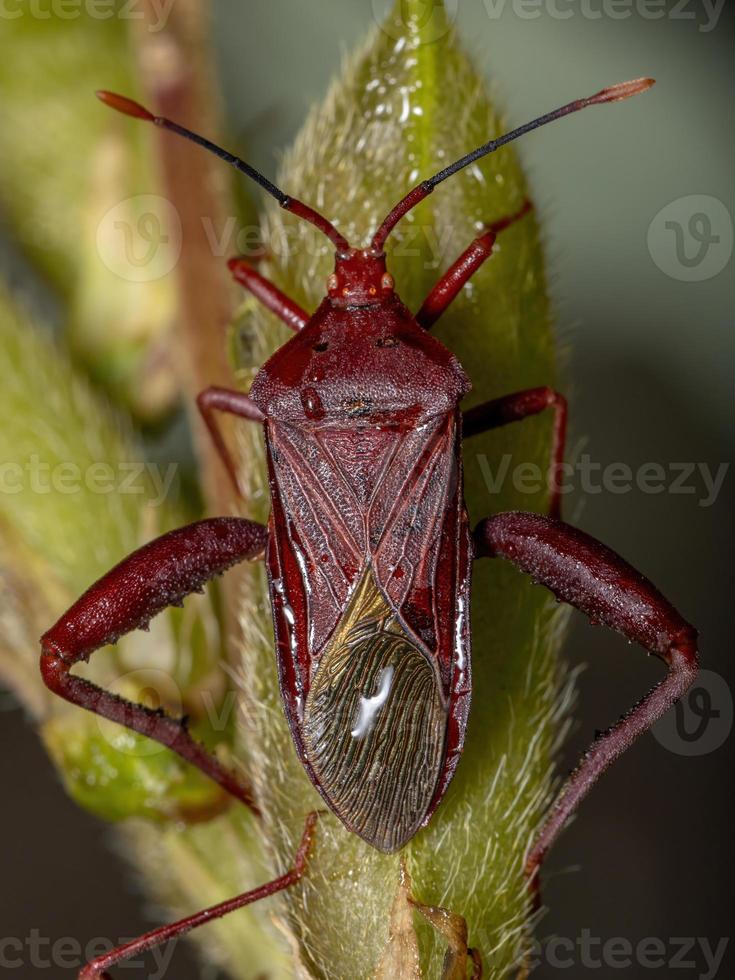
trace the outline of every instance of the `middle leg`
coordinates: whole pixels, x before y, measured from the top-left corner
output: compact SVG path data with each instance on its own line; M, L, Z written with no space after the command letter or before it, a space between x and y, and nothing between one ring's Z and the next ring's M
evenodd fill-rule
M468 437L514 422L523 420L550 408L554 410L554 418L551 453L548 477L549 501L549 516L559 519L561 512L561 482L565 448L568 411L567 402L564 396L549 387L544 386L512 393L481 404L463 413L463 436Z
M264 423L265 417L255 403L244 393L226 388L213 386L201 391L196 400L198 408L236 493L242 497L242 492L238 480L237 467L224 438L214 412L218 411L256 422Z

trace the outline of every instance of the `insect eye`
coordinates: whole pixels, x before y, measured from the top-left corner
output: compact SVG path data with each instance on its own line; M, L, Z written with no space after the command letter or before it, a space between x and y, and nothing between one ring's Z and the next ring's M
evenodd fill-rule
M346 286L342 290L342 295L346 297L347 296L348 296L350 291L349 290Z
M377 288L373 286L372 285L369 289L369 294L373 296L377 294Z
M385 273L382 277L381 284L382 288L387 291L392 290L394 286L394 280L393 276L389 273Z

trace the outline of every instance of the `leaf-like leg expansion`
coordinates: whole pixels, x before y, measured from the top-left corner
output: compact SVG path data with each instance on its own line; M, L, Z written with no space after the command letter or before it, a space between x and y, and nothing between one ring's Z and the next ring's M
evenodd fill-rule
M244 393L234 390L214 386L206 389L197 396L197 405L219 455L226 469L236 493L243 496L238 479L237 468L225 441L215 415L215 411L219 411L252 421L262 423L266 418L255 403Z
M317 812L312 812L307 816L303 834L291 869L283 875L252 890L173 923L153 930L126 944L106 953L92 961L79 972L79 980L112 980L106 970L118 963L185 934L196 928L285 889L298 882L306 871L309 854L314 840Z
M476 557L504 557L566 602L585 613L592 622L605 624L660 658L668 666L668 675L612 727L599 735L561 789L528 854L524 868L538 898L538 870L547 853L568 820L602 773L678 700L692 684L698 670L696 631L646 578L614 552L590 536L562 522L539 515L513 512L494 516L480 523L475 531Z
M243 258L234 258L229 260L228 267L236 280L246 288L268 309L277 315L288 327L297 332L305 326L309 319L309 315L299 306L259 272Z
M512 393L479 405L463 413L463 434L465 438L514 422L523 420L550 408L554 410L554 419L551 455L548 478L549 494L549 516L559 519L561 507L561 482L566 440L568 408L565 397L551 388L545 386Z
M498 234L525 216L532 208L531 202L526 200L520 209L514 214L503 218L489 225L481 236L477 237L437 282L429 293L416 316L419 323L428 330L444 312L481 265L490 257Z
M45 684L64 699L158 741L209 776L226 791L258 813L250 786L220 764L217 758L191 737L183 720L174 719L162 711L135 704L71 673L74 664L88 660L93 652L137 628L145 628L153 617L167 607L180 604L186 595L202 590L206 582L235 564L260 555L265 549L268 531L264 526L239 518L215 518L201 521L163 535L132 553L90 588L41 638L41 672Z

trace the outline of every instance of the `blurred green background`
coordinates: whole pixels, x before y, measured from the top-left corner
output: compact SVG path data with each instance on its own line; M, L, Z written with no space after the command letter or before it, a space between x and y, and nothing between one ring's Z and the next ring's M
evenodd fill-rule
M735 352L732 223L735 212L735 138L731 121L735 83L732 13L701 3L533 3L463 0L454 6L463 39L497 87L497 96L514 123L616 81L647 74L658 80L652 92L617 109L590 112L530 136L519 147L544 227L572 425L571 456L587 453L599 466L661 464L669 475L665 491L575 488L565 515L612 546L646 573L700 630L703 665L730 682L732 640L727 610L732 607L733 474L728 471L715 501L709 501L700 469L685 480L693 492L673 492L671 464L695 464L713 473L733 460L733 389ZM708 937L713 948L732 933L734 864L729 840L733 808L731 711L714 697L724 744L713 750L684 755L649 735L603 779L547 863L545 898L549 908L536 933L577 939L586 930L599 940L660 938L673 956L673 937ZM3 883L0 898L0 937L26 937L31 926L47 937L88 936L92 905L97 935L130 936L148 926L126 871L108 851L106 829L66 800L34 735L9 697L0 699ZM308 5L276 0L214 0L216 54L229 130L247 147L252 162L272 175L311 103L321 98L343 52L352 48L385 9L381 0L313 0ZM590 664L580 678L578 722L564 753L562 769L572 765L596 728L607 727L660 673L618 638L575 619L567 654L573 662ZM21 253L6 234L0 245L5 277L21 284L28 273ZM648 976L639 965L595 968L577 960L567 975ZM170 978L215 978L182 951ZM675 976L706 976L705 959L694 947ZM717 976L735 976L735 956L728 951ZM546 961L533 976L554 978L560 971ZM9 975L28 976L28 970L4 968Z

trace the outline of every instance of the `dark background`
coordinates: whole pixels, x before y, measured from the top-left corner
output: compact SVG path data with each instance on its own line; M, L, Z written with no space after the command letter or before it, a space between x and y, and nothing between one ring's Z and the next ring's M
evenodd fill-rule
M706 282L685 282L661 272L647 248L648 227L664 204L695 194L716 197L734 215L732 103L735 96L732 9L707 31L709 15L702 3L666 4L664 18L647 21L632 3L629 17L584 17L577 3L556 5L575 12L568 20L550 16L548 4L534 20L517 16L509 0L502 16L494 19L480 0L461 0L458 21L469 47L499 86L499 94L514 122L614 81L647 73L659 79L645 111L606 117L606 127L553 127L520 148L545 225L561 343L568 349L565 375L572 408L572 446L604 464L706 463L714 470L733 459L733 261ZM595 937L591 961L583 961L579 947L567 968L545 961L533 976L641 977L653 974L689 978L709 976L698 937L706 937L713 949L733 933L732 781L733 737L713 751L704 751L719 731L729 735L732 710L714 687L714 718L688 756L666 748L649 734L604 778L547 862L545 899L549 907L536 936ZM125 866L111 852L109 831L67 801L24 715L5 695L0 702L2 862L0 934L27 937L29 921L46 937L78 936L100 935L129 936L150 926ZM254 162L271 174L312 101L320 98L340 58L374 22L367 0L255 0L216 1L217 55L231 124L245 132ZM700 630L703 665L731 683L733 474L729 472L714 506L701 506L702 480L689 481L696 493L577 493L566 513L640 567ZM596 728L606 727L660 675L660 669L612 634L590 628L577 616L566 648L571 662L589 664L579 681L578 723L562 759L562 769L571 767ZM663 942L665 964L655 971L639 960L624 968L625 948L597 967L602 945L618 938L635 944L649 936ZM216 979L182 948L168 977ZM735 952L729 948L716 976L735 976ZM697 940L689 952L682 952L679 937ZM654 248L667 248L665 233Z

